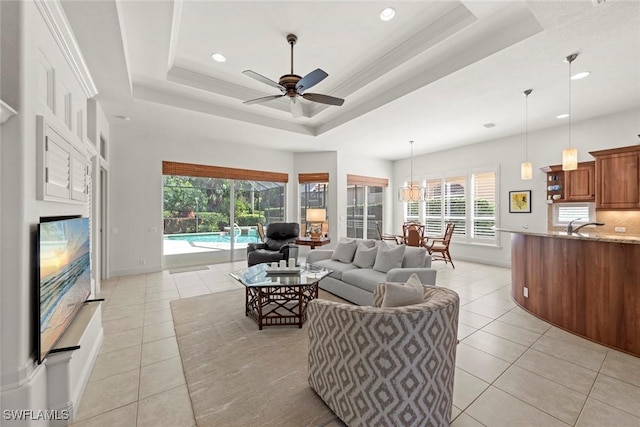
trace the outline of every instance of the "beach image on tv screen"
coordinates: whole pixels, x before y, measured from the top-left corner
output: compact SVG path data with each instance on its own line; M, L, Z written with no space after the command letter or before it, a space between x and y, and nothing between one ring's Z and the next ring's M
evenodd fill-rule
M90 296L90 247L88 218L78 218L66 220L41 223L39 235L40 301L40 356L42 360L64 332L82 304Z

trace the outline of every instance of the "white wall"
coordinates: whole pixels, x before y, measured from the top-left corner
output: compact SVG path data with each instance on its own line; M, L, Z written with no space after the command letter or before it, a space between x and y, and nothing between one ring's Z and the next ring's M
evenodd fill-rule
M329 236L332 240L331 244L322 248L329 248L334 247L339 237L346 236L347 181L347 174L391 179L393 168L392 162L344 152L317 152L313 153L301 153L295 154L294 159L295 179L297 183L297 173L314 173L328 172L330 181L327 214L329 225ZM393 191L386 191L385 196L385 210L384 214L385 224L390 226L392 214L390 194ZM296 198L297 220L299 220L299 194Z
M520 163L524 161L524 135L518 135L440 152L414 157L413 169L415 178L427 178L451 171L465 170L485 166L498 166L500 170L498 188L500 198L498 227L512 229L525 228L543 230L547 230L546 175L538 169L545 166L561 164L561 150L567 147L569 131L568 125L564 125L529 133L529 161L533 162L534 176L530 181L520 180ZM579 161L589 161L594 159L587 152L601 149L633 145L639 143L637 135L640 128L640 110L634 110L572 124L573 144L579 151ZM510 233L500 233L500 247L494 248L456 243L452 243L452 256L456 259L465 259L510 267ZM531 214L519 213L509 213L508 204L508 192L515 190L532 190L532 210ZM402 182L409 179L410 162L408 158L394 163L394 182ZM394 212L394 231L399 232L403 219L402 206L398 203Z
M34 335L38 328L34 323L35 289L39 279L35 276L36 254L36 231L41 216L87 215L87 205L36 200L36 183L39 175L36 163L37 142L36 135L36 115L42 115L80 149L84 148L84 138L77 137L78 129L86 130L86 112L80 122L76 113L86 108L86 92L79 83L56 39L70 34L65 26L64 18L48 16L47 23L33 1L20 2L0 2L2 10L2 94L6 88L12 105L19 113L2 125L0 194L3 201L0 214L0 231L2 238L0 243L1 307L1 396L3 409L50 409L51 398L48 394L46 366L35 364ZM64 121L65 94L72 99L72 128L68 129ZM44 65L54 71L55 78L48 82L42 78ZM56 94L52 99L56 106L52 111L47 105L47 93ZM86 379L75 378L71 386L74 390L85 385L77 383ZM62 26L62 31L51 31L53 21ZM56 3L39 3L39 7L56 8ZM90 365L94 362L82 358L78 363ZM99 338L94 334L91 341L98 344ZM5 60L12 66L4 67Z
M111 130L110 153L110 204L109 208L110 224L109 237L110 275L115 276L134 274L161 270L163 265L162 242L163 216L162 161L170 161L285 173L291 176L286 190L289 196L297 194L297 178L293 178L293 154L289 152L262 149L239 145L229 141L206 140L185 138L181 136L139 129L132 125L114 125ZM289 204L287 218L297 218L293 205Z

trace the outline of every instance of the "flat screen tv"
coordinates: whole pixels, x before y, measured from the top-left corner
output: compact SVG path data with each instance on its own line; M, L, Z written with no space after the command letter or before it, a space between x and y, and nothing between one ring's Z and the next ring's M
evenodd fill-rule
M38 227L38 277L39 281L38 292L39 332L37 339L37 352L40 363L55 345L73 320L83 304L89 298L91 291L90 266L90 234L88 218L73 218L50 220L43 218Z

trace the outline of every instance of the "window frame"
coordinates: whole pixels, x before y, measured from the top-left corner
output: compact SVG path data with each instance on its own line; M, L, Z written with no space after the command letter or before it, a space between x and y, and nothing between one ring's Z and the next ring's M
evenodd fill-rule
M441 189L440 228L444 231L448 219L454 218L458 221L462 220L462 216L453 216L447 214L445 202L446 197L442 194L448 179L464 177L464 187L465 209L464 220L465 230L455 229L452 241L459 243L477 244L493 246L500 246L499 234L495 229L499 223L500 207L500 170L498 165L477 167L461 170L443 172L435 175L430 175L424 178L415 179L416 184L427 187L429 185L437 186L436 181L440 182ZM494 196L494 214L491 218L494 222L492 238L475 236L475 221L490 219L486 217L476 217L475 212L475 206L474 175L493 173L495 177ZM437 217L434 215L427 215L426 201L419 203L418 215L409 215L408 209L411 204L403 202L403 215L404 221L414 220L426 224L427 218L432 224ZM435 235L430 233L426 234Z
M596 211L595 202L565 202L561 203L554 203L552 210L552 227L566 227L570 221L560 221L559 217L560 215L560 210L563 208L569 208L586 207L589 209L589 213L588 218L583 218L583 221L574 221L578 224L596 221Z

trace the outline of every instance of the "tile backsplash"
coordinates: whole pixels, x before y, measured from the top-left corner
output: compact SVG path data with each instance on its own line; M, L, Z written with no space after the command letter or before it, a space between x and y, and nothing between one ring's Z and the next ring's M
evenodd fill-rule
M615 234L640 236L640 211L630 210L596 210L596 221L606 223L602 226L599 226L595 229L590 229L589 232L596 232L604 234ZM552 206L549 206L548 213L548 224L552 224L553 220ZM547 228L551 231L563 231L566 227L556 227L550 226ZM625 233L617 233L615 230L616 227L625 227L626 229Z
M597 221L605 223L605 225L597 228L600 233L611 234L615 234L615 227L626 227L626 232L619 234L634 235L640 235L640 211L617 211L613 210L607 211L603 211L597 210L596 215Z

